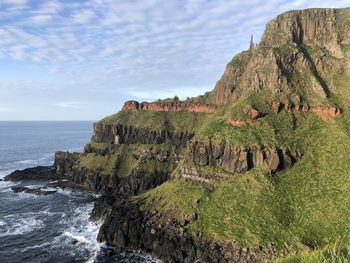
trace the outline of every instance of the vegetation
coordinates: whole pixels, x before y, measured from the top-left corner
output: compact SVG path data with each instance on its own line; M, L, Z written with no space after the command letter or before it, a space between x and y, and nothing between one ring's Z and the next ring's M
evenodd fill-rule
M198 212L198 218L194 223L187 226L187 231L195 235L200 235L208 240L217 240L222 241L235 240L243 246L255 246L275 241L280 251L289 250L294 251L308 249L322 248L337 241L341 237L348 240L350 196L346 193L350 191L350 164L348 154L350 150L349 135L337 121L326 123L311 115L300 121L298 131L291 131L295 136L295 149L302 145L307 146L303 158L290 169L278 173L271 177L267 176L264 168L251 170L246 175L232 174L229 179L217 181L217 189L213 192L209 192L201 184L185 181L181 178L177 178L162 185L144 195L147 201L148 207L156 207L165 214L172 215L176 218L194 212ZM334 257L329 253L329 248L292 258L286 258L279 262L309 262L306 258ZM292 146L293 137L281 136L274 138L281 143L284 139L286 145ZM200 200L198 208L194 209L192 205L195 200ZM287 135L288 126L283 132ZM159 200L155 206L153 200Z
M80 167L84 167L91 170L99 172L104 175L111 175L115 166L118 156L116 155L105 155L105 156L94 154L96 153L90 153L83 155L79 160L79 165Z
M103 119L102 123L117 122L142 128L167 129L178 132L187 131L195 132L195 140L218 142L224 140L234 145L276 147L290 151L292 155L302 157L293 167L276 173L272 176L266 174L266 164L262 167L253 169L245 174L228 174L220 169L211 167L200 168L213 177L209 178L215 187L210 190L205 184L182 178L179 169L187 165L199 169L194 165L185 161L176 169L174 164L169 164L154 160L140 163L132 154L149 146L136 145L117 146L108 157L89 153L83 157L80 164L95 169L104 169L106 174L112 171L127 175L135 166L145 171L165 170L170 171L175 170L171 180L137 197L146 200L142 208L146 210L157 210L168 216L178 219L186 215L196 212L199 217L192 223L186 225L185 230L192 235L201 237L207 240L217 240L223 242L234 240L240 245L251 247L275 243L281 255L274 263L309 262L350 262L350 256L350 208L350 114L348 110L350 103L350 77L341 66L337 72L326 74L318 70L326 70L339 64L339 59L332 56L330 52L322 51L323 61L315 60L320 52L318 47L298 43L293 45L287 42L278 47L267 46L287 36L281 32L267 32L258 49L253 52L244 52L235 57L229 64L234 69L244 68L254 54L262 56L272 52L280 60L287 59L291 52L303 57L303 61L294 59L300 64L292 70L280 67L281 73L290 85L282 92L272 92L268 89L251 92L247 91L233 103L225 105L214 114L174 112L123 111ZM269 103L273 100L284 102L296 101L295 94L301 95L302 103L314 105L338 106L343 109L342 115L325 123L313 113L287 112L274 113ZM256 120L256 126L248 124L237 127L227 123L228 119L244 120L253 119L242 110L249 107L258 110L263 116ZM260 73L269 77L270 65L265 65L258 68ZM337 13L341 26L349 22L342 13ZM342 51L349 51L349 44L342 44ZM168 145L158 145L153 147L171 147ZM323 68L314 62L324 63ZM106 146L96 145L97 150ZM283 257L287 252L291 255Z
M140 110L138 111L133 111L123 110L115 114L105 118L100 121L102 123L121 123L125 125L132 125L136 127L145 128L150 128L158 130L166 129L176 131L194 131L198 130L201 126L206 124L208 118L210 118L211 114L202 113L180 112L171 112L149 111Z

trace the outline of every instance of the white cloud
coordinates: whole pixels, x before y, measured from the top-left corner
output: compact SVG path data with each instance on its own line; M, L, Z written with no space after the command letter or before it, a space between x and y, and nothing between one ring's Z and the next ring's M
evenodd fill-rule
M292 9L298 9L310 7L343 7L349 5L349 0L310 0L265 0L263 6L260 0L243 1L235 0L189 0L185 1L173 0L119 0L73 0L69 1L57 0L44 1L8 0L0 0L0 63L15 60L19 63L35 65L30 70L36 72L33 83L17 81L27 72L18 70L12 79L1 79L0 92L14 93L20 90L32 91L69 89L68 98L55 98L50 102L58 107L75 108L85 106L80 102L75 100L80 94L84 94L86 90L106 92L94 93L95 97L118 97L120 93L125 97L136 97L140 99L155 99L159 97L171 97L175 95L182 97L197 95L211 89L224 70L226 63L238 52L248 47L251 33L258 40L263 32L266 22L282 12ZM49 74L53 79L43 81ZM8 65L4 63L0 65L7 69Z
M43 25L50 21L52 18L52 16L47 14L38 14L40 15L36 15L31 17L26 21L28 22L36 24L43 24Z
M29 1L27 0L0 0L0 6L1 4L12 5L24 5Z
M76 101L70 101L68 102L57 102L55 105L62 108L81 108L85 103L86 105L86 102Z
M94 10L86 9L84 10L80 10L72 15L73 22L80 24L84 24L89 22L93 19L95 15L93 11Z

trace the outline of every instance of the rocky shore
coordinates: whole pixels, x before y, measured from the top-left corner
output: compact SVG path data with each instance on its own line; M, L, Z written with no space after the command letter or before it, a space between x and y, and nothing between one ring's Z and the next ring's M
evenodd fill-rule
M263 262L263 260L273 258L275 250L272 244L267 247L242 248L233 241L224 243L204 241L199 237L193 237L185 231L186 219L182 222L155 211L146 211L142 209L143 199L134 200L133 196L153 188L170 179L170 174L135 174L127 177L109 176L104 176L85 170L77 170L75 166L80 154L76 153L56 152L54 165L50 167L39 167L29 168L22 171L16 171L5 177L5 180L23 181L34 180L60 180L36 189L31 189L24 187L13 187L12 191L18 193L20 192L39 195L47 195L55 192L55 190L46 190L45 187L56 188L67 188L77 191L92 191L103 195L96 201L91 216L91 220L96 221L104 220L97 237L99 242L105 242L109 245L121 248L136 250L147 254L151 254L161 259L165 262L211 262L215 263L232 262L246 263L251 262Z

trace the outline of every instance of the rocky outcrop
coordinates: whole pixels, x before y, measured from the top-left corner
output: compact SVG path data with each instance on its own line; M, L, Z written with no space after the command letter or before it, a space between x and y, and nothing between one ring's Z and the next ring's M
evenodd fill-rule
M280 111L285 110L286 112L290 112L307 113L311 112L315 113L318 117L325 121L329 121L334 118L340 116L341 112L340 108L321 105L315 106L311 106L305 103L296 103L290 102L284 103L276 101L272 101L270 104L272 109L275 113L279 113Z
M74 174L73 168L77 163L82 154L83 153L72 152L74 153L58 151L55 154L55 159L53 167L53 169L57 175L58 175L65 178L72 178Z
M349 45L349 38L350 30L346 23L349 16L348 9L309 9L287 12L270 21L267 25L261 41L257 47L236 55L228 65L213 91L206 95L207 101L219 105L223 105L230 102L234 102L245 93L266 90L272 94L277 94L282 92L291 96L304 94L312 96L318 95L323 98L330 98L332 92L336 92L336 87L332 84L332 76L343 73L349 70L348 64L342 47Z
M244 108L243 111L243 113L248 115L252 118L255 119L257 119L263 115L263 114L256 110L257 109L251 108Z
M201 262L222 263L226 262L251 263L264 262L264 260L272 258L275 252L274 246L270 245L265 248L261 246L252 248L243 248L237 245L234 241L230 241L225 244L217 242L209 242L203 241L198 237L193 237L186 232L180 222L171 219L162 214L155 212L147 212L140 209L142 205L142 201L134 201L122 200L113 204L111 209L104 209L109 202L107 197L99 201L104 205L96 205L93 214L96 219L96 212L103 213L106 219L100 229L98 236L98 241L124 248L141 250L146 253L150 253L166 262ZM195 220L195 215L186 216L187 221Z
M253 146L249 147L235 146L229 144L225 142L218 143L218 144L196 141L188 144L188 154L186 157L188 161L191 161L201 166L217 166L230 173L244 173L253 168L258 167L266 163L270 173L276 172L277 170L289 168L296 162L297 158L291 155L288 151L284 151L280 149L276 149L268 150L263 147Z
M317 45L326 49L334 56L340 58L344 56L341 50L340 44L343 40L344 36L339 29L341 21L339 18L341 10L326 8L324 9L318 8L316 9L311 9L291 11L278 16L267 24L265 32L262 41L274 46L280 46L289 41L292 41L298 44L303 43L311 45ZM278 37L273 37L273 34L280 36Z
M134 195L147 190L154 188L159 185L163 183L170 178L170 172L160 170L150 171L139 169L132 171L130 175L126 176L110 175L105 175L95 171L80 167L75 167L74 169L73 176L69 179L74 183L96 192L113 194L117 194Z
M314 106L310 108L310 111L314 113L320 118L325 121L328 121L340 115L341 113L340 109L335 107L319 106Z
M12 181L16 182L18 181L41 180L57 180L68 179L72 178L73 174L74 174L73 167L77 162L82 153L75 153L63 152L59 151L55 153L55 160L53 166L39 166L31 168L27 168L23 170L17 170L13 172L9 175L3 179Z
M172 162L176 163L180 162L183 158L183 155L174 151L165 150L161 150L154 147L149 147L151 148L140 150L142 151L135 151L134 153L134 157L141 162L146 162L150 160L156 160L162 162Z
M205 189L211 192L215 191L217 188L217 182L219 181L229 179L228 174L222 173L217 173L210 171L204 170L204 172L201 168L203 167L196 167L192 165L188 164L183 164L181 165L180 165L176 172L171 175L174 177L178 177L182 178L186 181L194 182L195 183L200 183L203 187L204 185Z
M156 111L160 111L183 112L189 112L208 113L212 113L216 110L216 106L212 104L206 104L195 102L188 102L182 101L175 100L167 102L162 101L158 102L144 102L140 103L136 101L126 101L122 109L125 110L137 110Z
M11 190L15 193L24 193L38 195L47 195L52 194L58 192L55 190L44 190L44 188L35 188L35 189L24 187L12 187Z
M252 126L256 126L258 124L256 120L266 115L267 114L265 114L254 109L249 107L250 108L245 108L242 110L244 114L249 115L251 119L235 119L231 117L227 118L226 122L231 125L238 127L240 127L246 124L248 124Z
M128 195L133 195L153 188L168 180L172 171L171 169L146 170L137 167L127 176L119 175L114 173L107 175L97 170L91 170L85 167L79 166L79 157L85 154L83 153L56 152L55 157L55 162L52 169L58 175L79 186L79 188L101 193L107 193L111 194L118 193L122 193ZM136 152L135 153L140 159L141 163L147 160L161 158L164 162L168 162L170 167L179 157L175 154L171 154L167 152L149 151L145 150L140 153ZM162 159L165 155L166 159Z
M248 119L246 120L240 120L234 119L230 117L230 118L227 119L227 123L234 126L239 127L244 126L242 125L248 124L252 126L256 126L257 125L257 121Z
M12 181L16 182L21 181L42 180L53 180L66 179L66 176L62 174L56 174L56 173L55 169L51 166L38 166L31 168L27 168L23 170L17 170L8 175L4 178L7 181Z
M153 130L149 128L140 128L133 126L126 126L121 124L107 123L94 123L93 135L92 140L96 142L102 143L113 144L157 144L168 143L177 146L185 146L187 141L193 138L194 134L193 132L186 132L186 131L178 133L168 130Z

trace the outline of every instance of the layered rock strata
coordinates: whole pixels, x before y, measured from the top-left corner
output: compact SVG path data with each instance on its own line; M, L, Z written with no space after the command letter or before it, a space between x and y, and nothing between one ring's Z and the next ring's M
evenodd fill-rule
M194 134L193 132L186 132L186 131L178 133L168 130L153 130L149 128L140 128L133 126L126 126L121 124L107 123L95 123L93 129L93 133L92 140L96 142L102 143L115 144L157 144L168 143L177 146L185 146L187 141L193 138Z
M323 106L324 105L311 106L307 104L299 103L294 103L290 102L284 103L276 101L272 101L270 104L272 109L275 113L278 113L284 110L287 112L310 113L309 112L315 113L321 120L328 121L341 115L341 109L337 107Z
M223 142L216 144L197 141L188 144L188 149L186 157L188 161L191 161L201 166L217 166L230 173L244 173L253 168L262 166L265 162L266 163L270 173L273 173L280 169L284 169L289 168L296 162L297 158L291 155L288 151L284 151L280 149L275 149L269 150L262 147L254 146L248 147L236 146Z
M183 112L187 112L208 113L212 113L216 110L216 106L212 104L205 104L194 102L175 101L167 102L144 102L140 103L136 101L126 101L122 109L125 110L135 110L158 111L162 111Z

